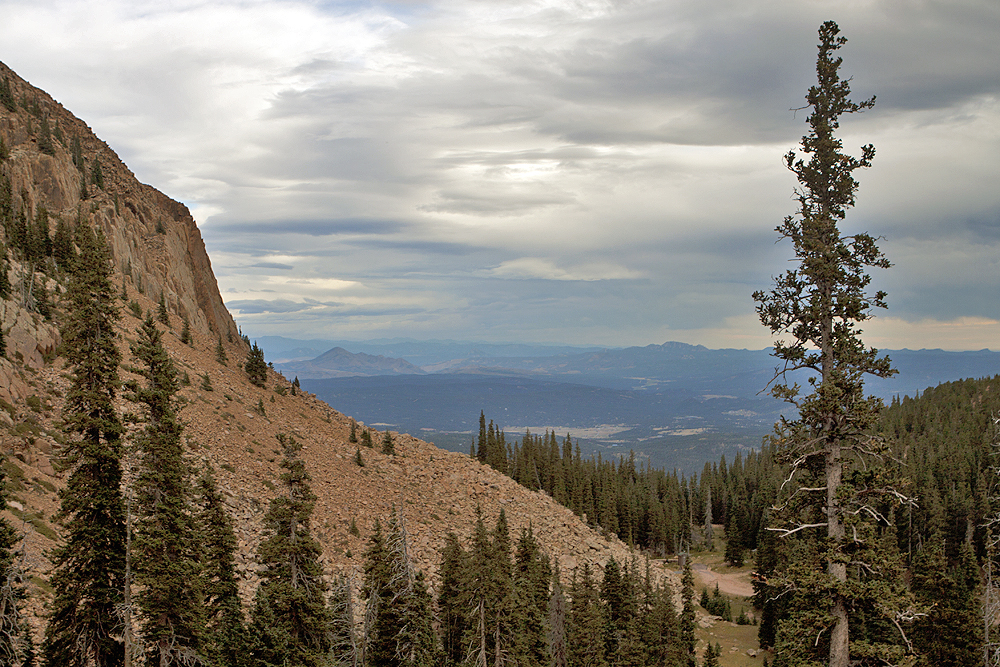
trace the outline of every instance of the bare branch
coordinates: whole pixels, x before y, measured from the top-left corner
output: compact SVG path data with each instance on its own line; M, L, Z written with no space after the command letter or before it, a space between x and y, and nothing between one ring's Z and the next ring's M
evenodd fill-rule
M766 530L779 533L779 537L786 537L790 535L806 529L813 528L827 527L829 522L821 522L823 523L804 524L800 525L793 529L775 528L767 527Z

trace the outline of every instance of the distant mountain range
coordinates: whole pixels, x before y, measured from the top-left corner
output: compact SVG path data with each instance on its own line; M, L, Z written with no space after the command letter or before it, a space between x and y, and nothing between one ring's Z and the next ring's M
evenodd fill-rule
M391 341L341 342L310 358L289 359L288 354L311 353L325 344L320 340L303 341L274 337L258 338L269 360L286 375L309 379L361 376L436 374L522 377L615 389L654 392L672 389L698 394L743 397L757 396L773 377L777 363L768 350L713 349L676 342L628 348L591 348L513 344L489 344L452 341ZM963 378L1000 375L1000 352L986 351L886 350L899 374L889 379L869 378L866 382L869 391L887 400L896 395L913 395L939 383ZM803 384L809 374L800 371L793 379Z
M655 465L697 472L704 461L758 446L780 415L794 412L789 405L772 398L766 390L777 365L769 350L715 349L675 342L629 348L591 348L410 340L343 342L306 360L282 361L285 355L314 351L330 343L271 338L257 339L277 369L342 412L371 425L415 433L446 448L468 452L470 434L477 426L480 410L516 438L528 427L534 432L548 428L580 438L583 453L613 456L633 450ZM885 350L900 373L889 379L868 378L867 390L889 402L894 395L913 395L946 381L1000 374L1000 353L988 351ZM788 379L804 384L809 376L801 371Z
M293 375L313 379L359 376L400 375L425 374L425 371L405 360L390 358L380 355L376 356L363 353L352 353L338 346L311 360L283 362L279 369L287 376Z

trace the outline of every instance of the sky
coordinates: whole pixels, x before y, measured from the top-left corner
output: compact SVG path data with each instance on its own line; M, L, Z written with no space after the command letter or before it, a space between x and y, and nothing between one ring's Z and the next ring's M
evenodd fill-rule
M878 95L874 110L843 118L839 135L852 155L871 142L877 150L872 168L856 174L861 187L842 229L878 235L893 268L873 270L873 287L887 291L889 308L864 325L866 343L883 348L1000 349L1000 4L993 0L653 0L447 0L382 2L304 2L265 0L0 0L0 60L86 121L143 181L188 205L201 227L223 297L246 334L339 340L393 337L622 346L680 341L717 348L764 348L773 338L757 320L751 295L789 267L792 249L773 229L795 211L795 178L781 161L806 131L803 95L815 80L817 28L834 19L849 41L840 52L856 101Z

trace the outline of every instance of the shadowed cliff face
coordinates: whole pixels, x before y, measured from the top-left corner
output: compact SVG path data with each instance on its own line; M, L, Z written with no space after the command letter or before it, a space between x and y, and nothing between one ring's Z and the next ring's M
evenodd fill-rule
M193 329L235 338L238 330L222 300L200 232L187 207L149 186L141 183L106 144L95 136L88 126L39 89L31 86L0 62L0 78L6 78L17 106L13 112L0 104L0 134L10 152L5 165L11 183L15 207L21 207L32 220L41 206L48 211L52 231L60 218L70 222L85 221L103 230L111 247L117 271L134 286L157 300L162 292L169 311L189 319ZM51 154L43 153L42 121L48 124L51 140ZM92 185L95 164L99 164L104 187Z

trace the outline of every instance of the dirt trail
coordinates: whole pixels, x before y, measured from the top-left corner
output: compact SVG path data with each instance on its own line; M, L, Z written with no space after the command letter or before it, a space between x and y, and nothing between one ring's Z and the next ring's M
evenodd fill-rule
M750 581L749 572L735 573L719 573L714 571L707 565L699 563L692 563L692 570L699 588L703 585L711 590L718 584L720 592L724 594L748 597L753 596L753 589Z

